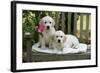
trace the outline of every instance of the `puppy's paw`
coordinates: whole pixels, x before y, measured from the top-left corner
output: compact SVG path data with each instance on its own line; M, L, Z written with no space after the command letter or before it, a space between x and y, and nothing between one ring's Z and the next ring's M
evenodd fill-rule
M45 46L39 45L38 48L43 48L41 49L45 48Z
M41 46L41 49L46 49L46 47L45 46Z
M54 49L52 45L51 47L49 44L49 49Z
M41 48L41 45L39 45L38 48Z
M45 46L49 48L49 44L45 44Z

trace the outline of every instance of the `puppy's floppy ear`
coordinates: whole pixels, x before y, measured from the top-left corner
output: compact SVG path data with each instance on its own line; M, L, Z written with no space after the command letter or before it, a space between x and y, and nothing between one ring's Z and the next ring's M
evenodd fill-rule
M52 37L52 41L55 41L55 34L53 34Z
M66 35L64 35L63 43L64 42L68 39L67 38Z

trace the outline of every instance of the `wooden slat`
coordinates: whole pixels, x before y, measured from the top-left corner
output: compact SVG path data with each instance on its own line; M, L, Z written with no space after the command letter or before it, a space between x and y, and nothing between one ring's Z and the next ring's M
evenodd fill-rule
M86 17L86 43L88 44L89 32L89 14L87 14Z
M55 61L63 61L67 60L65 61L72 60L84 60L91 59L91 54L89 53L83 53L69 54L58 54L60 55L56 54L49 54L36 52L33 52L32 59L33 62L42 62Z
M55 28L57 31L59 24L59 15L58 17L59 13L60 12L56 12L55 15Z
M49 10L48 15L52 17L52 12L50 11Z
M63 28L61 28L64 33L65 29L65 13L62 12L62 16L61 19L62 17L61 22L61 27Z
M76 35L77 29L77 13L75 13L74 16L74 35Z
M83 32L83 14L80 14L80 42L82 42L82 38Z
M26 41L27 39L26 43L27 55L26 61L29 62L33 61L31 60L32 58L32 52L31 47L32 49L31 45L32 47L31 42L31 35L26 35Z
M71 11L69 14L68 12L68 33L71 33L71 13L72 15Z

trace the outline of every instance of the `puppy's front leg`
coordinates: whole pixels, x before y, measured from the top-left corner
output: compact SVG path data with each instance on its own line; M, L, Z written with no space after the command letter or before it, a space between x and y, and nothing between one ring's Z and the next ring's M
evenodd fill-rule
M44 39L42 37L41 42L41 48L44 49L45 49L45 44L46 44Z
M55 44L53 39L48 40L51 41L49 43L49 47L50 49L54 49L54 44Z
M39 36L39 48L45 48L45 43L43 38L40 34Z
M41 41L39 43L39 48L45 48L45 42L43 42L42 38Z

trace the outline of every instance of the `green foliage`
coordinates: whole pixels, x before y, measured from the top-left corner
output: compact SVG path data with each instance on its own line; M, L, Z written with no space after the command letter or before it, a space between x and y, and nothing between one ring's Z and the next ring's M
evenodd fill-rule
M34 15L31 11L23 11L23 32L32 32L35 26L37 21L36 20L35 16Z

